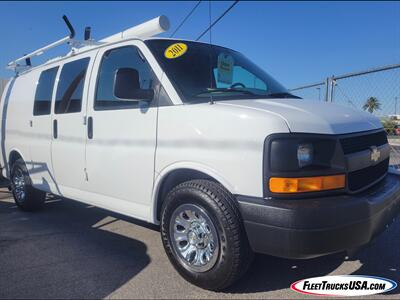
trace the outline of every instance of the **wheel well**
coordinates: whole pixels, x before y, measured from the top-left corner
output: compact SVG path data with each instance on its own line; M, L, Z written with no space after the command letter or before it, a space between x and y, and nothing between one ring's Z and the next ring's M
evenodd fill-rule
M9 158L9 162L8 164L10 168L11 169L16 160L17 160L21 158L22 160L22 156L16 151L14 149L10 154Z
M162 180L161 185L159 189L156 201L157 201L157 212L156 216L157 220L160 220L160 216L162 204L166 196L173 188L181 183L191 180L198 179L205 179L213 181L218 182L217 180L210 176L202 172L196 170L190 169L179 169L171 172Z

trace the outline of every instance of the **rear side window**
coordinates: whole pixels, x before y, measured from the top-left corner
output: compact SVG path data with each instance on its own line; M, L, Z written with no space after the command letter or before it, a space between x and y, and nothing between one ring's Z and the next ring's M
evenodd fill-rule
M50 115L52 97L54 85L55 80L58 69L58 67L56 67L42 72L40 75L36 90L34 102L33 114L34 116L45 115Z
M87 69L90 58L86 58L67 63L63 67L59 79L56 97L55 108L55 114L73 113L81 111L83 91L84 82Z

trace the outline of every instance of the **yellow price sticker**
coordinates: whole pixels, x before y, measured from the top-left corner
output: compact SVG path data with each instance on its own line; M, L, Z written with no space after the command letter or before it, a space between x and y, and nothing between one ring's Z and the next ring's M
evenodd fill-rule
M174 59L183 55L186 53L187 49L188 48L186 44L182 43L176 43L171 45L165 50L164 54L166 58L170 59Z

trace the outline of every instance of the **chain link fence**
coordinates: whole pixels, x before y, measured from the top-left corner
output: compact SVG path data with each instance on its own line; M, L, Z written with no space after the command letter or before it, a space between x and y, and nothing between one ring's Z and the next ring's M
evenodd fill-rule
M400 167L400 64L395 64L371 69L359 72L355 72L337 76L331 76L320 82L302 86L289 90L294 94L303 98L318 101L332 102L350 107L356 109L368 111L380 118L388 134L389 142L392 148L391 159L391 165Z
M329 80L328 79L325 81L316 83L304 86L289 90L292 91L290 92L302 98L307 99L319 101L326 101L327 97Z

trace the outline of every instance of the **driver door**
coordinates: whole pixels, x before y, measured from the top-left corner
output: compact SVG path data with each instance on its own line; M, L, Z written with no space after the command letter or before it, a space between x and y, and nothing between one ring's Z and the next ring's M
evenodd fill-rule
M123 69L134 69L138 74L139 82L131 85L140 85L141 89L156 89L158 81L152 69L138 46L131 43L115 48L115 46L106 47L99 52L95 65L93 83L94 87L89 96L89 103L87 112L88 128L86 151L86 163L87 181L85 189L91 194L91 203L142 219L147 219L150 214L150 203L152 192L154 172L154 160L156 144L156 132L157 108L154 104L155 100L149 102L121 100L114 95L115 78L118 70Z

